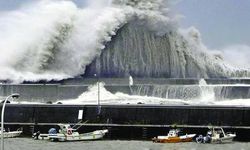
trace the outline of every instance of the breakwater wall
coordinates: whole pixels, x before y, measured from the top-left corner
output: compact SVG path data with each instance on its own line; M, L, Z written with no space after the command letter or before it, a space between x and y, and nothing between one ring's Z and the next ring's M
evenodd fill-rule
M220 126L224 127L226 131L236 132L238 136L238 140L250 140L248 136L250 132L250 122L249 118L250 114L250 108L248 107L199 106L164 106L156 105L158 106L150 105L103 105L99 106L93 105L39 105L9 104L6 106L5 119L5 126L24 126L26 134L39 130L42 131L47 132L48 128L54 126L58 123L66 123L75 124L79 122L79 110L83 112L80 118L84 121L89 121L85 124L78 124L81 125L85 125L80 130L84 131L96 129L107 128L110 130L108 137L112 138L141 139L139 138L149 139L154 136L161 134L167 134L168 129L172 127L182 127L186 132L205 133L207 130L207 126Z
M98 80L105 83L105 89L113 94L117 92L121 92L130 95L134 95L149 96L166 98L173 99L183 99L187 100L198 99L204 94L209 94L214 96L214 100L242 99L246 99L250 98L250 79L205 79L206 84L199 84L199 79L167 79L163 78L155 79L146 79L138 78L134 79L134 84L131 86L129 86L129 82L127 78L102 78ZM88 87L96 83L98 79L71 79L51 84L0 84L0 97L5 97L13 93L21 93L20 100L23 101L34 102L38 102L45 103L49 101L54 102L61 100L75 99L79 97L82 93L87 91ZM220 84L213 84L216 82ZM101 95L102 98L102 92Z

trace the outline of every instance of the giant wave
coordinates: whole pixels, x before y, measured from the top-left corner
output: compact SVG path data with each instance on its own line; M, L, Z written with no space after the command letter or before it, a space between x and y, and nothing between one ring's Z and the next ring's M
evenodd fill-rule
M201 41L198 31L194 27L187 30L180 30L177 25L178 15L173 15L170 10L169 2L161 0L131 0L97 1L93 2L89 1L87 5L83 7L79 7L74 3L70 1L61 1L48 0L34 2L23 6L16 10L0 13L0 48L2 55L0 55L0 80L10 80L14 82L48 80L59 80L79 76L79 75L92 76L97 72L100 76L117 77L122 77L130 75L137 77L203 78L216 77L242 77L249 76L249 71L231 67L223 62L220 56L209 54Z

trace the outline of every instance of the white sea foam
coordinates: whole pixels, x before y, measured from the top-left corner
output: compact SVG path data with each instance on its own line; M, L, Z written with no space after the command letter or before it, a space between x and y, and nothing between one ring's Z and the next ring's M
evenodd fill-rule
M244 106L250 106L250 99L246 99L220 100L219 101L214 99L214 93L210 90L202 89L203 91L201 98L185 100L181 99L175 99L163 98L146 96L134 95L125 94L120 92L118 92L114 94L105 89L104 85L105 84L101 83L99 84L100 90L100 104L104 105L107 104L140 104L149 105L153 104L160 105L213 105ZM98 84L94 84L96 85L91 85L86 92L82 93L79 97L75 99L59 101L55 102L56 103L61 102L64 104L92 104L96 105L98 102ZM203 85L205 89L206 86Z
M96 56L100 55L101 50L105 48L105 43L111 40L111 37L116 34L116 31L125 24L136 17L144 24L159 34L163 34L174 28L178 28L176 23L179 19L179 15L171 13L169 6L169 0L140 0L136 1L132 0L87 0L85 6L79 8L73 1L59 0L42 0L29 3L25 3L25 5L17 9L0 13L0 80L11 80L15 82L21 82L25 80L33 81L42 80L59 80L71 77L75 77L84 73L86 65L90 64ZM216 71L218 63L223 68L231 70L235 69L229 67L223 62L222 58L217 55L207 55L206 48L201 40L199 31L193 27L186 30L180 30L190 47L188 55L192 55L205 69L204 64L211 64Z
M0 80L10 79L14 82L21 82L24 80L34 81L41 80L59 80L83 74L85 70L85 66L92 62L95 57L99 55L104 47L105 42L110 41L112 37L120 27L135 17L144 21L144 23L159 34L163 34L172 29L177 28L176 23L180 16L171 14L169 7L168 1L160 0L141 0L137 1L131 0L90 0L86 1L87 6L79 7L71 1L61 0L40 0L28 4L12 11L0 12ZM202 42L200 32L194 27L179 31L188 42L189 48L186 49L188 55L192 56L199 63L216 67L216 63L229 70L234 70L236 67L230 67L230 62L237 66L248 68L249 60L247 57L249 53L249 46L233 46L222 49L223 53L211 53L208 49ZM124 94L125 93L112 93L106 90L101 83L101 104L135 104L139 103L150 104L209 104L232 105L250 105L249 99L244 99L216 101L214 97L214 87L223 86L225 85L208 85L202 80L200 87L202 91L201 97L191 100L173 99ZM74 100L62 101L66 104L97 104L97 86L95 85L90 87L88 91L84 93ZM226 85L229 86L249 86L247 85L238 84L236 85ZM224 52L225 57L221 56ZM244 53L238 53L239 50ZM30 102L21 102L25 104Z
M246 74L242 76L244 77L249 76L249 66L250 62L247 56L249 56L250 52L249 53L250 47L246 45L236 45L225 47L226 48L216 50L207 48L202 41L201 34L199 30L193 26L190 27L185 29L180 28L178 29L179 33L183 35L183 37L187 40L189 45L192 50L188 52L193 56L194 56L198 63L203 64L203 65L200 66L205 66L204 64L209 64L209 66L213 66L214 70L218 69L217 64L227 72L233 72L242 71L246 72Z
M95 57L100 55L105 43L111 40L111 36L115 35L117 30L128 21L135 16L141 19L148 20L148 25L154 27L160 22L164 25L169 24L174 21L173 17L167 17L168 12L164 6L163 10L162 0L145 0L136 2L131 0L125 0L109 1L111 0L86 1L87 5L81 8L71 1L45 0L29 3L14 11L0 12L0 49L1 53L0 58L0 79L4 80L9 79L19 83L25 80L29 80L33 81L40 80L58 80L76 76L84 73L85 66L92 62Z
M183 100L177 99L170 99L166 100L165 98L152 97L135 95L130 95L119 92L118 92L114 94L106 90L103 83L101 83L99 84L100 90L100 103L103 104L140 104L138 103L145 104L186 104L187 102ZM59 101L55 103L61 102L64 104L97 104L98 102L98 85L96 84L91 86L90 86L87 91L83 93L76 99L60 101Z

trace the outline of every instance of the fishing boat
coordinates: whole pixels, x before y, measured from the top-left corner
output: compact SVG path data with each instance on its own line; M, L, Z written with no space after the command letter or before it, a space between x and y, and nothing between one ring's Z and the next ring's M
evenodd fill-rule
M10 138L17 137L21 135L22 131L21 129L17 129L16 131L5 131L5 129L3 129L3 132L4 138ZM1 137L1 133L0 131L0 135Z
M171 143L186 142L191 142L193 138L196 134L184 134L178 129L171 129L168 134L167 136L158 136L153 138L152 141L158 143Z
M102 139L107 132L108 134L108 130L107 129L103 130L98 130L91 132L80 134L68 124L58 124L58 125L60 128L58 133L55 128L51 128L48 132L48 134L40 134L40 132L35 133L33 136L34 139L38 139L54 141L78 141L95 140Z
M236 134L230 133L225 133L223 129L224 128L218 127L211 127L207 133L207 135L205 136L200 135L196 138L196 142L199 143L225 143L232 142L232 141L236 136Z

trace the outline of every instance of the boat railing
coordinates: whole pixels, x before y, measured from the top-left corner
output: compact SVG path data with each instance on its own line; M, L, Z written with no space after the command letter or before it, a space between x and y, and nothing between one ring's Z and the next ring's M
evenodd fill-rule
M86 124L88 121L87 119L85 122L81 123L83 121L81 120L72 127L73 130L75 131L78 130L79 128L82 127L84 124ZM81 124L80 123L81 123ZM80 125L79 124L80 124Z

